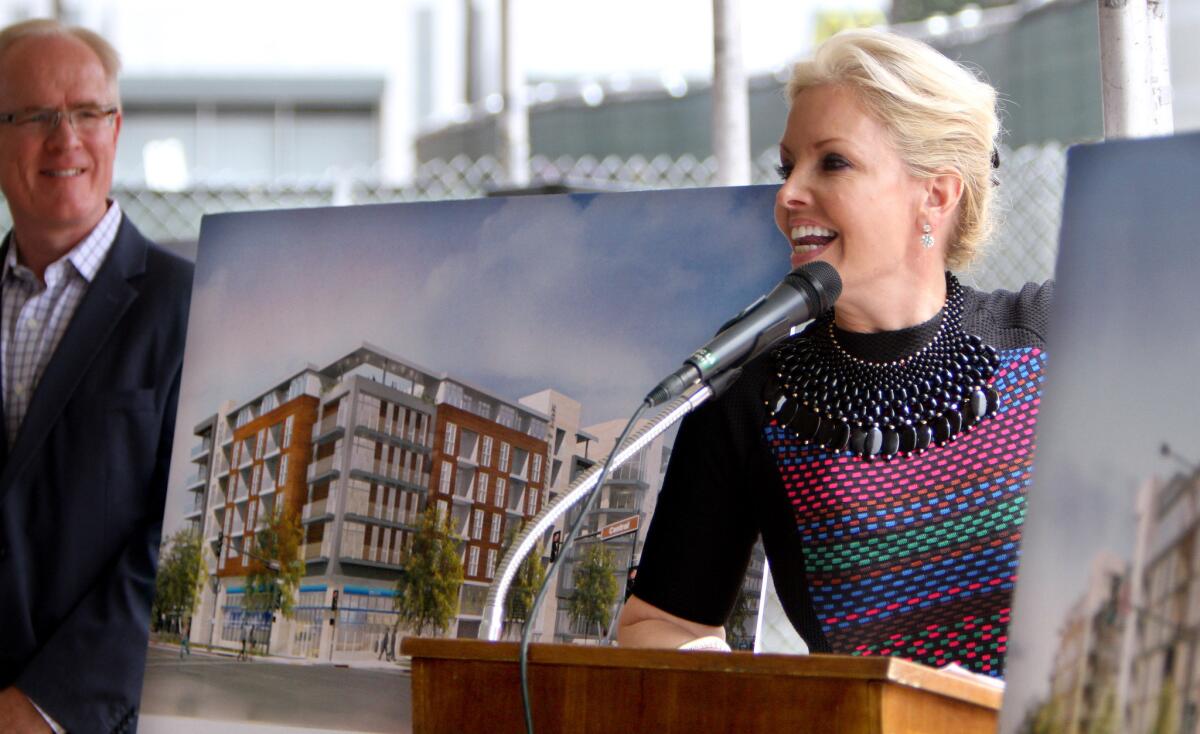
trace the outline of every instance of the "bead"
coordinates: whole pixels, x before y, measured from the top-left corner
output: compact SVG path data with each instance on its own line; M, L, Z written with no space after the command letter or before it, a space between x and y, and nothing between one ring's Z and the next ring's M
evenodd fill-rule
M807 410L799 410L795 416L788 423L788 427L803 441L809 441L817 432L820 426L821 419L813 413Z
M826 447L836 452L840 452L846 450L850 440L851 432L850 426L844 422L834 422L831 431L831 438L825 443Z

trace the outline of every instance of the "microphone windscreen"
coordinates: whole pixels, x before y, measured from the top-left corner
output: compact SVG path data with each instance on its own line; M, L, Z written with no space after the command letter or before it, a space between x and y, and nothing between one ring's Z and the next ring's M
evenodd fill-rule
M835 268L826 262L816 261L801 266L792 271L791 275L796 277L810 286L809 290L815 295L818 306L816 314L823 313L834 305L842 290L842 284L841 279Z

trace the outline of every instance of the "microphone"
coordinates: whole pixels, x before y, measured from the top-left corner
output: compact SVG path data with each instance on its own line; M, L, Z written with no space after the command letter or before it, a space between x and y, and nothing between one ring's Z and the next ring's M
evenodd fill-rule
M840 276L832 266L824 262L816 261L796 268L766 295L762 296L723 326L716 336L685 360L682 366L658 384L644 399L651 408L677 397L697 382L707 382L720 373L740 367L788 335L793 326L819 316L831 307L839 296L842 288Z

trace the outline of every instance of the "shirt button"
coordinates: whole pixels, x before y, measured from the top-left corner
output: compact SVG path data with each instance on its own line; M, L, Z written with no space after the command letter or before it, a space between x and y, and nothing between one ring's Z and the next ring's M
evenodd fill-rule
M35 318L29 318L26 322L27 328L32 329L38 329L40 325L39 321Z
M14 392L16 396L21 397L25 396L25 387L22 385L16 385L14 388Z

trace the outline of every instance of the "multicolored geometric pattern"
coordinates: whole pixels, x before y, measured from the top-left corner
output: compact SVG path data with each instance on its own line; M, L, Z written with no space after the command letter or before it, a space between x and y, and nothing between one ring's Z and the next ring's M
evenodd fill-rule
M892 655L939 667L953 661L975 672L1002 677L1012 590L1015 583L1021 527L1034 454L1034 433L1044 372L1045 353L1036 347L1000 351L1001 365L992 384L1002 396L998 413L947 443L912 457L869 461L805 444L773 421L765 428L766 440L773 452L804 544L806 576L817 618L834 653L865 655Z

